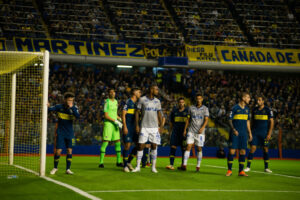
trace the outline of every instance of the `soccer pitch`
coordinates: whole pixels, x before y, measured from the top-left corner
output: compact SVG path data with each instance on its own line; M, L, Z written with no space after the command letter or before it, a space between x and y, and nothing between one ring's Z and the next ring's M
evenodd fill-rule
M105 158L105 169L98 169L99 157L77 156L73 156L72 169L75 175L65 175L65 156L60 157L59 170L56 175L48 175L53 166L53 157L47 157L47 176L80 189L100 199L173 199L257 199L300 199L300 161L290 160L270 160L270 167L273 171L273 174L267 174L263 173L263 160L254 160L248 177L241 177L237 176L238 170L238 162L235 158L233 173L232 177L225 177L226 169L226 159L218 159L204 158L201 165L200 173L195 172L196 159L190 159L187 172L175 170L171 171L164 168L169 162L168 158L158 158L158 174L151 173L149 168L142 168L141 173L124 173L121 168L117 168L115 165L116 158L112 157ZM38 177L28 176L3 181L3 176L0 185L0 194L1 200L12 199L28 199L32 200L39 199L53 199L57 200L64 199L88 199L74 192L61 186ZM175 163L179 164L181 158L176 158Z

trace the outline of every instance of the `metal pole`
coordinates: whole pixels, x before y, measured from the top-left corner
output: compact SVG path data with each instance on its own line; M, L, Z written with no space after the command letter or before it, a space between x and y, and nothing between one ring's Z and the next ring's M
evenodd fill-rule
M44 60L43 79L43 85L42 104L42 130L40 140L40 176L45 176L46 160L46 150L47 130L47 123L48 105L47 107L48 99L48 88L49 68L49 52L47 51L44 52L44 57L43 62Z

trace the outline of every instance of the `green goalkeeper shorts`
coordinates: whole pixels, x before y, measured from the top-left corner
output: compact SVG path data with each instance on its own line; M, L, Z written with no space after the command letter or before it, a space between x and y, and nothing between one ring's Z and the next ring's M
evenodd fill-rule
M104 122L103 135L103 140L108 141L113 141L120 140L120 134L118 126L114 124L111 122Z

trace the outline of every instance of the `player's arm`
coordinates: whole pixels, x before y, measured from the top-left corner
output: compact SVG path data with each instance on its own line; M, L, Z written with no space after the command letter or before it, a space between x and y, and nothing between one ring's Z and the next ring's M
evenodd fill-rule
M55 111L57 111L58 105L52 106L51 107L49 103L47 104L48 108L48 112Z
M233 124L233 120L232 122L234 114L234 110L232 109L229 115L229 124L233 132L237 137L239 133L238 132L235 128Z
M79 115L78 107L75 105L73 105L70 109L75 117L78 119L80 118L80 113Z
M140 109L136 109L135 116L135 121L136 131L139 135L140 131L139 123L140 115Z
M185 120L185 124L183 136L185 137L186 135L186 131L189 125L190 119L190 113L187 117L186 122Z
M171 112L169 119L170 123L169 127L170 125L170 133L173 129L174 117L174 108Z
M252 140L252 138L251 125L250 120L247 120L247 128L249 136L249 142L253 141Z
M204 130L206 127L207 126L209 117L207 116L205 116L203 125L201 127L199 131L199 134L201 134Z
M128 134L128 131L126 121L127 107L126 103L122 111L122 115L123 127L123 134L126 135Z
M159 132L162 133L164 125L163 117L160 109L158 112L157 110L159 125Z
M114 122L116 121L110 117L108 113L109 109L109 105L108 102L105 102L104 107L104 118L109 121Z
M269 117L270 124L267 136L267 138L265 139L270 140L271 138L271 137L274 126L273 112L274 111L270 110Z
M201 134L205 129L208 123L209 117L209 110L207 109L205 109L204 120L204 122L201 127L199 131L199 134Z

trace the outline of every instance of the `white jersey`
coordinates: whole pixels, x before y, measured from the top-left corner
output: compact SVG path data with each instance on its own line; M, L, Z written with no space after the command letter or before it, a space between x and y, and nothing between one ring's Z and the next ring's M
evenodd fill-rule
M204 118L207 117L209 117L209 111L207 107L203 105L199 108L193 105L194 106L190 106L189 110L190 122L188 129L188 133L189 132L197 134L200 129L202 126L204 122ZM203 133L203 135L205 131L204 129Z
M143 128L157 128L159 127L158 122L158 111L162 110L161 109L161 105L160 100L156 98L150 99L146 96L144 96L140 98L137 105L137 109L141 110L142 115L141 126Z

